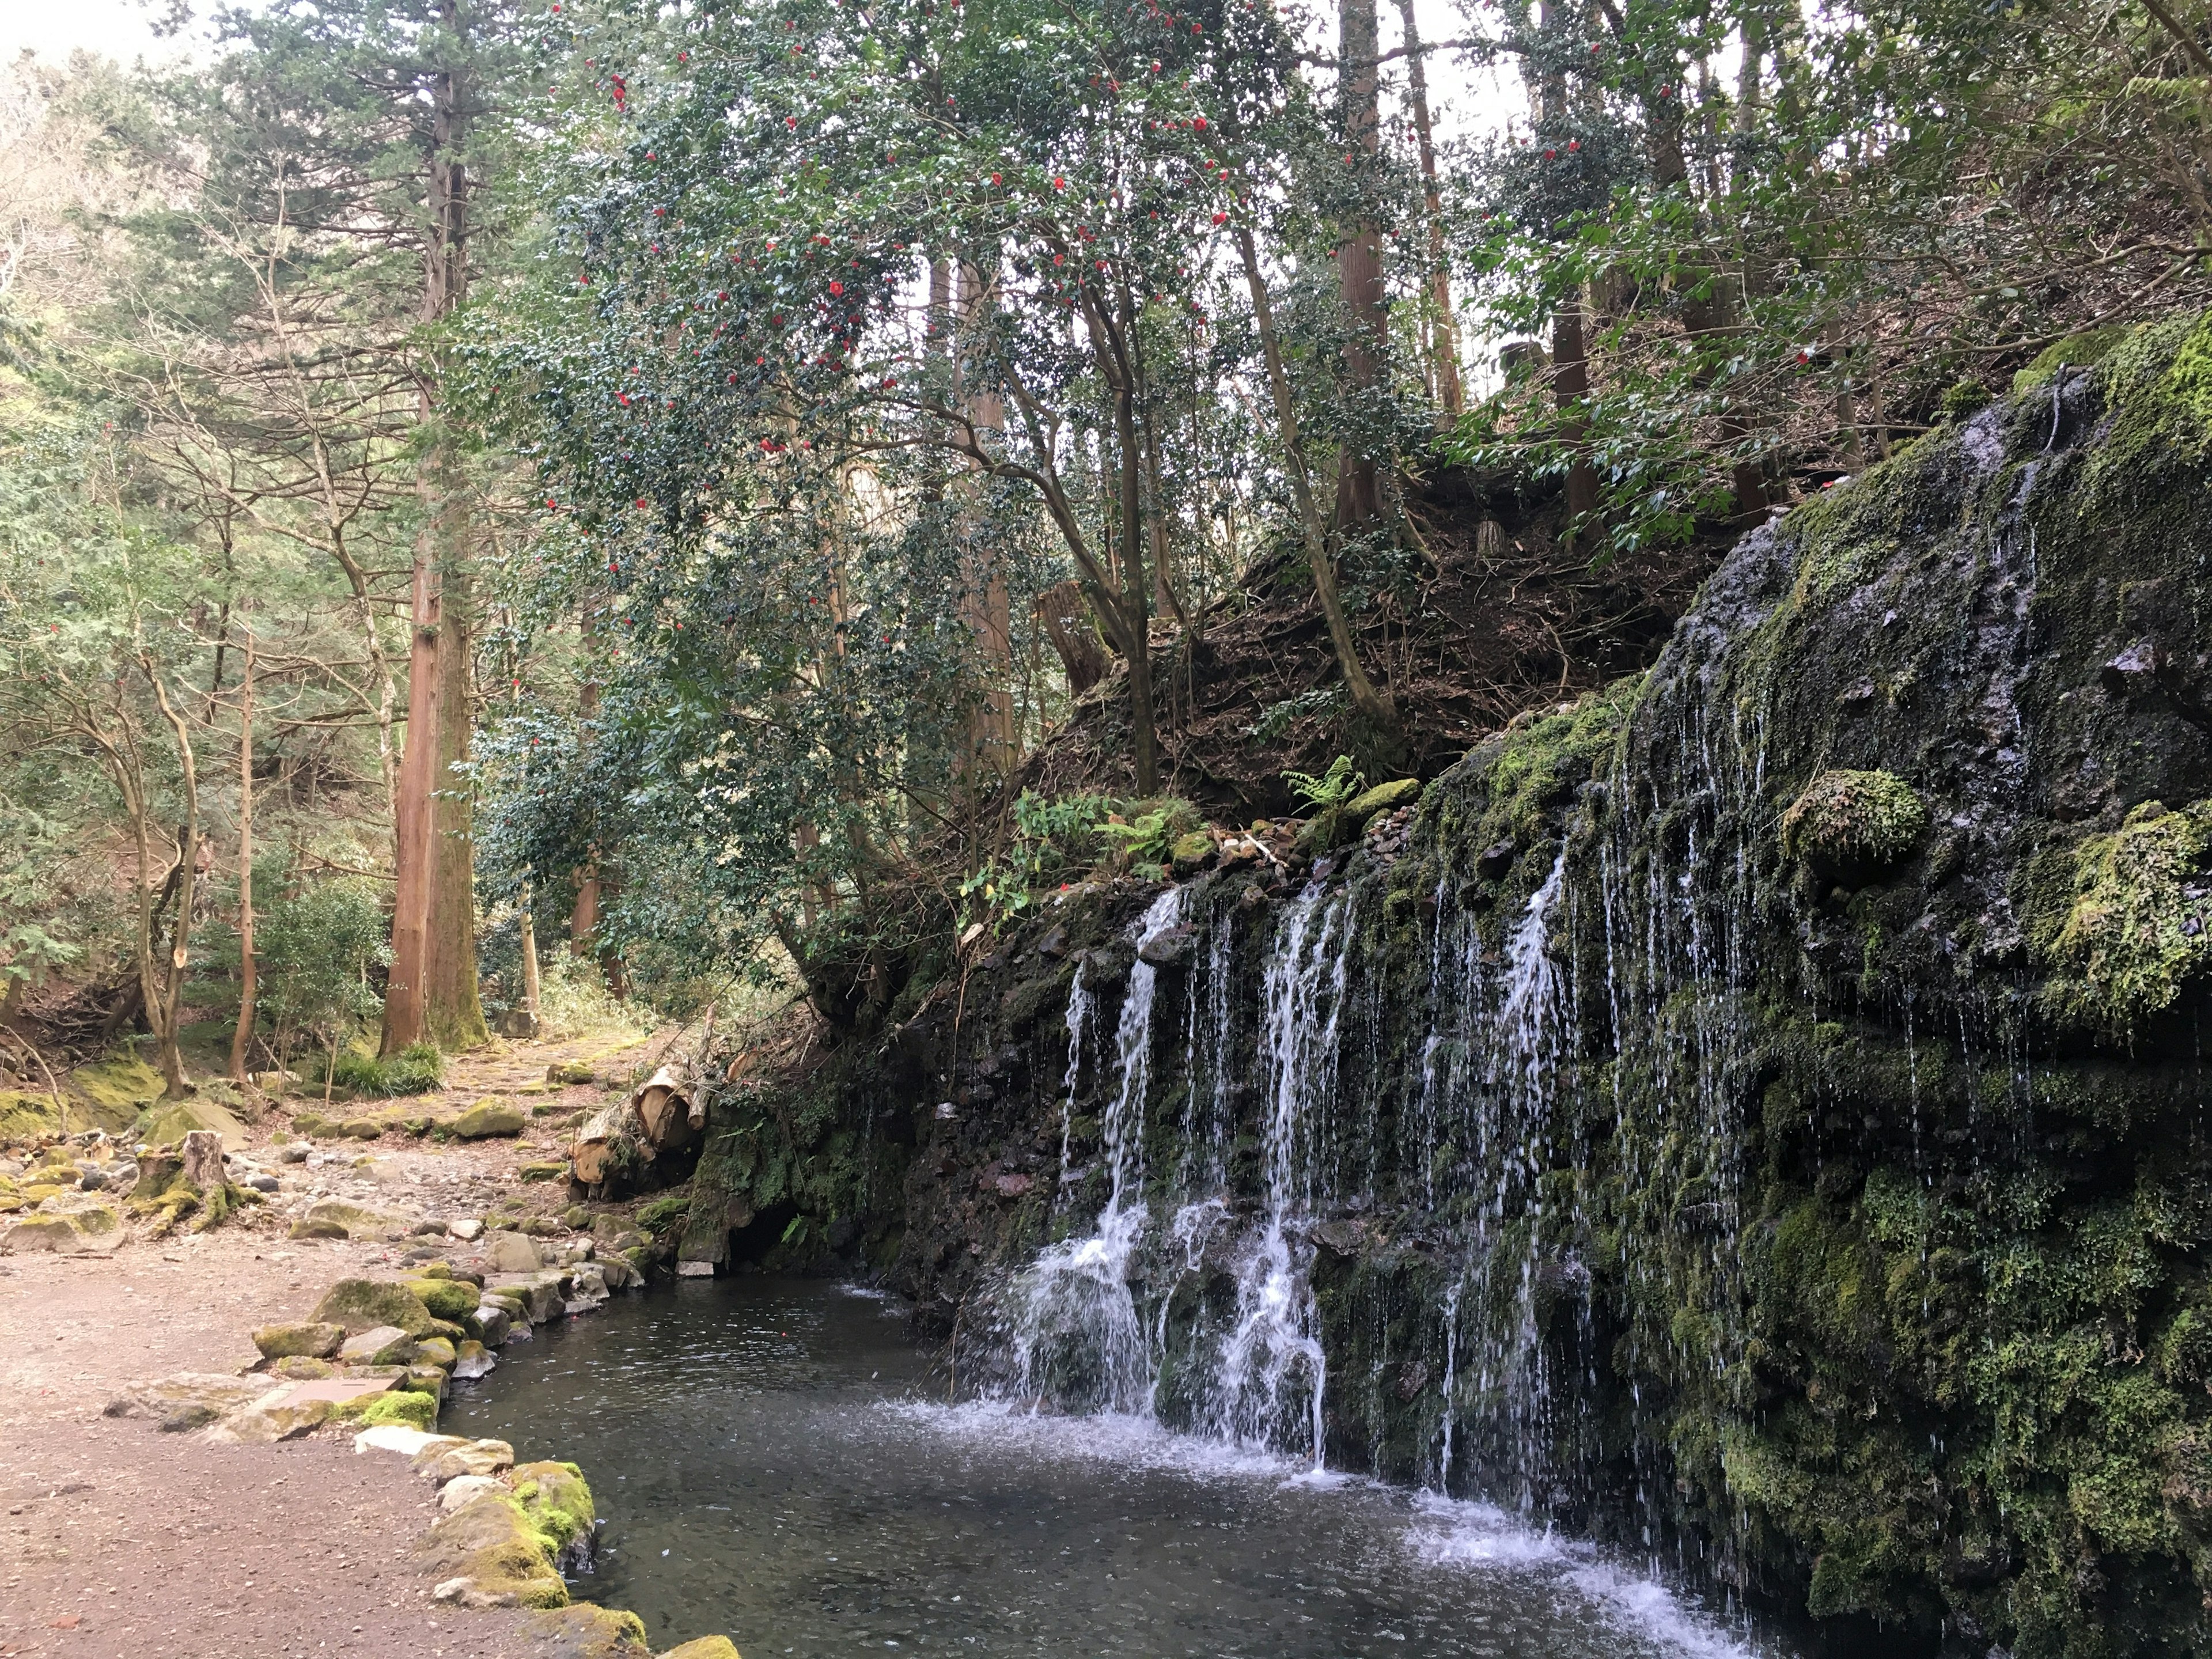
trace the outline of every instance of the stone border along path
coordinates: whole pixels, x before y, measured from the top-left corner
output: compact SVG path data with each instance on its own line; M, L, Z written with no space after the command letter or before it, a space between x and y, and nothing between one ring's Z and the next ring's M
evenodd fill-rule
M382 1146L240 1146L210 1185L234 1200L220 1228L136 1235L106 1196L137 1174L102 1137L79 1136L0 1168L28 1201L0 1240L0 1656L52 1655L299 1659L338 1652L504 1659L652 1659L636 1615L569 1601L566 1576L589 1566L598 1519L580 1470L556 1461L516 1466L510 1445L434 1433L449 1378L483 1375L534 1325L594 1310L615 1290L642 1283L652 1242L609 1206L556 1217L562 1189L514 1167L515 1141L427 1141L386 1133ZM146 1364L200 1367L276 1304L296 1302L319 1255L340 1273L307 1314L260 1325L252 1357L130 1382ZM495 1074L528 1053L505 1044L460 1084L582 1102L584 1066L546 1046L560 1075L536 1086ZM687 1642L660 1659L738 1659L726 1636ZM395 1454L428 1484L389 1480ZM39 1192L49 1174L81 1178Z

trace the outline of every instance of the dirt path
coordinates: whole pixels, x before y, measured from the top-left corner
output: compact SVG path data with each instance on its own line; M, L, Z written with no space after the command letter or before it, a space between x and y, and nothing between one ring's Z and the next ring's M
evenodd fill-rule
M529 1631L526 1614L439 1607L408 1556L436 1514L434 1489L395 1456L354 1454L349 1437L319 1435L270 1447L221 1445L101 1413L124 1385L180 1370L231 1372L255 1357L249 1332L265 1322L305 1316L334 1279L391 1269L402 1246L364 1241L292 1241L274 1207L198 1238L124 1242L110 1253L0 1258L0 1656L70 1656L74 1659L318 1659L327 1655L531 1659L558 1650ZM311 1165L281 1165L265 1137L284 1121L273 1111L256 1128L248 1157L282 1171L288 1189L386 1196L412 1209L481 1216L497 1199L523 1192L552 1207L562 1198L554 1183L516 1184L518 1164L555 1153L556 1115L519 1139L447 1146L393 1138L320 1153ZM589 1042L506 1045L454 1065L447 1101L501 1093L563 1112L600 1097L595 1089L546 1090L547 1066L584 1058L622 1076L647 1051Z

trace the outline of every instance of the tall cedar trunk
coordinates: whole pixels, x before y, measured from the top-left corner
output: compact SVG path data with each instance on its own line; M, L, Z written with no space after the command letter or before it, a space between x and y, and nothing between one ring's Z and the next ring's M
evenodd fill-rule
M532 886L526 882L522 890L520 908L523 1005L530 1023L530 1035L537 1036L541 1012L542 984L541 968L535 935L534 899Z
M244 1083L257 1010L257 969L252 877L252 705L255 665L254 639L249 618L244 629L244 659L240 697L239 755L240 802L239 813L239 932L240 955L240 1000L229 1061L229 1075L234 1082Z
M1442 204L1424 59L1413 0L1398 0L1409 65L1409 88L1425 190L1431 313L1426 331L1433 392L1443 413L1455 416L1464 411L1464 399L1457 354L1455 319L1444 234Z
M995 546L980 532L980 481L963 507L959 527L965 619L975 642L979 681L970 708L963 761L975 768L978 782L1000 776L1010 769L1015 759L1010 598L1006 574ZM1006 424L1004 401L997 385L980 371L985 354L978 349L990 324L989 286L976 266L963 262L958 347L954 366L957 396L967 420L980 432L1002 433Z
M1397 731L1396 713L1390 699L1370 682L1360 660L1337 585L1327 528L1313 491L1291 387L1255 245L1249 230L1240 227L1236 233L1278 420L1278 438L1282 448L1315 589L1348 693L1357 711L1381 732L1395 736Z
M1380 228L1369 207L1379 149L1377 22L1375 0L1340 0L1339 59L1340 117L1346 144L1354 156L1361 185L1361 208L1344 229L1338 250L1340 294L1351 329L1344 356L1348 399L1362 412L1380 388L1387 341ZM1375 459L1361 452L1356 438L1348 441L1340 461L1336 520L1340 533L1355 534L1381 516L1380 487Z
M411 623L407 727L395 814L395 904L381 1049L387 1055L425 1038L458 1045L482 1042L485 1033L475 975L471 800L447 768L467 754L469 653L471 644L465 573L465 484L450 442L434 434L417 479L426 520L415 548L410 593ZM467 136L469 90L459 74L447 70L431 81L431 151L426 157L428 227L420 313L427 323L446 316L459 302L466 287L470 182L459 152ZM426 427L436 418L434 368L417 373L419 414ZM443 0L441 21L457 38L463 27L457 0Z
M489 1037L481 1003L476 941L473 884L473 788L468 775L472 725L473 622L471 585L466 563L456 559L442 586L437 664L439 676L437 783L431 802L432 863L425 975L425 1028L429 1038L447 1052L477 1047Z
M434 869L432 795L436 781L439 675L440 599L436 527L439 517L433 501L431 517L416 538L411 586L409 692L394 829L395 900L380 1050L388 1055L424 1039L428 910Z
M1120 583L1124 638L1131 696L1133 762L1139 794L1155 795L1159 788L1157 738L1149 650L1148 592L1140 498L1140 462L1134 414L1134 392L1125 374L1115 391L1115 435L1120 459L1119 538L1122 567Z

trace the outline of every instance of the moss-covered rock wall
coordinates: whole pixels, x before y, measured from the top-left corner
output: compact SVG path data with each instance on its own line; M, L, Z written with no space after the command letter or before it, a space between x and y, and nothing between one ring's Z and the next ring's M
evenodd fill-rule
M1142 1054L1125 1196L1149 1218L1123 1274L1154 1411L1194 1429L1297 1440L1313 1380L1330 1461L1491 1497L1653 1553L1692 1573L1920 1650L2049 1656L2196 1653L2212 1648L2212 1285L2203 1043L2212 906L2212 328L2197 323L2129 334L2091 370L2059 370L1745 538L1648 674L1501 733L1425 790L1410 838L1377 836L1306 870L1256 861L1196 877L1139 968L1130 928L1158 890L1123 882L1059 895L1027 927L916 975L882 1025L717 1103L685 1246L700 1258L878 1268L908 1295L964 1386L1050 1386L1074 1405L1106 1397L1110 1358L1079 1303L1041 1301L1036 1263L1095 1229L1115 1186L1104 1139ZM1256 1331L1271 1344L1279 1410L1255 1415L1231 1347ZM1292 1280L1288 1314L1255 1327L1256 1251L1272 1238ZM1133 1050L1121 1012L1133 976L1152 999Z

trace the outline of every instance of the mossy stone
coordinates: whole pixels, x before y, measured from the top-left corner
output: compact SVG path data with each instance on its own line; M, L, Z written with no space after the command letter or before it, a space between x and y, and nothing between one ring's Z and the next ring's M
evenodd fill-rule
M1401 778L1373 786L1353 799L1344 810L1364 827L1367 821L1379 814L1418 801L1424 787L1418 778Z
M434 1395L419 1391L392 1389L341 1403L332 1415L368 1427L386 1425L409 1427L429 1433L435 1426L440 1402Z
M564 1607L569 1601L566 1586L539 1532L530 1522L520 1503L508 1495L486 1493L440 1520L415 1547L417 1562L426 1575L441 1581L441 1590L454 1579L466 1579L474 1588L477 1605L497 1605L506 1597L507 1605L542 1608Z
M457 1352L453 1342L443 1337L434 1337L422 1340L416 1347L414 1358L416 1364L450 1370L457 1361Z
M356 1335L380 1326L394 1326L409 1335L419 1338L435 1334L435 1317L420 1298L404 1285L357 1277L339 1281L325 1295L313 1312L314 1321L342 1325L349 1335Z
M1784 852L1802 860L1821 878L1856 885L1888 872L1909 856L1927 829L1929 812L1911 785L1887 771L1835 769L1818 774L1783 814L1780 828Z
M521 1109L489 1097L477 1102L471 1108L446 1126L447 1133L458 1139L466 1139L518 1136L523 1132L527 1121Z
M264 1358L277 1359L299 1357L327 1359L337 1354L348 1335L343 1326L335 1322L302 1322L267 1326L256 1330L252 1334L253 1343Z
M555 1462L542 1462L515 1466L509 1480L514 1496L556 1561L580 1544L587 1548L596 1523L593 1498L576 1464Z
M524 1626L533 1644L532 1651L548 1659L650 1659L643 1622L635 1613L609 1609L587 1602L532 1614Z
M419 1278L408 1280L406 1288L416 1297L435 1318L464 1323L474 1312L481 1299L477 1286L465 1280Z
M743 1659L729 1638L725 1635L713 1635L688 1641L673 1649L665 1650L656 1659Z
M2114 833L2081 838L2061 865L2069 890L2040 907L2033 940L2039 957L2052 970L2041 1000L2063 1023L2120 1037L2174 1004L2184 985L2212 963L2212 894L2202 877L2212 847L2212 799L2170 811L2156 800L2136 805Z

